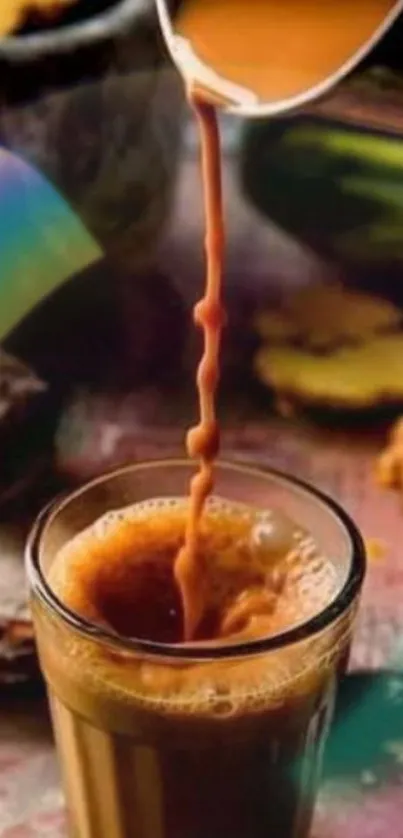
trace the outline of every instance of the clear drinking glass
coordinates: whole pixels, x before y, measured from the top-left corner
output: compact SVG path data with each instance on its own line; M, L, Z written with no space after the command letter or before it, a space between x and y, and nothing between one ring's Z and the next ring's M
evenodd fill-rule
M335 563L340 584L337 595L319 615L278 635L236 645L185 647L124 638L90 623L68 610L53 594L47 582L47 573L59 548L105 512L154 497L186 496L194 465L189 461L172 460L131 466L102 477L57 502L39 517L27 546L27 565L41 665L47 684L70 817L70 836L83 838L305 838L309 832L320 769L321 756L332 713L337 682L347 663L355 613L364 575L365 559L362 538L345 513L331 500L293 478L275 472L222 463L217 466L215 494L262 508L279 508L312 533L321 551ZM181 698L163 687L175 670L191 672L188 695L181 689ZM146 685L157 682L162 685L159 699Z

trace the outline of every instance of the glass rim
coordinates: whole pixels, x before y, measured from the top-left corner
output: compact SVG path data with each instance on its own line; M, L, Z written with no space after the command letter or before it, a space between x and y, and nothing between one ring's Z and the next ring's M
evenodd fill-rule
M50 502L37 517L28 536L25 549L25 564L30 590L47 608L73 630L87 639L114 647L125 653L142 654L149 657L191 662L224 658L239 658L279 649L296 644L317 635L346 612L360 591L365 574L366 564L366 554L364 542L360 532L348 514L339 504L325 493L303 480L278 469L268 467L264 469L252 464L221 460L217 461L216 466L240 472L252 477L273 479L293 488L303 491L335 518L347 536L351 551L351 562L347 578L337 595L319 612L309 619L279 633L248 641L215 644L211 640L182 644L167 644L150 640L124 637L112 629L107 629L81 616L69 608L54 594L40 566L40 547L43 534L48 524L73 499L111 478L151 468L189 467L193 462L184 458L168 458L144 461L111 470L87 482L73 491L65 492Z

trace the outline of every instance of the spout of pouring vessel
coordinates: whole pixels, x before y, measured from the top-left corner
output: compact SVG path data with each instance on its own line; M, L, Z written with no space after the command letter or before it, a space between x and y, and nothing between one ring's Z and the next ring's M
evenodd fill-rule
M172 58L188 85L201 91L205 98L225 110L246 117L275 116L307 105L326 94L361 63L389 30L403 10L403 0L336 0L318 3L312 0L202 0L155 0L163 35Z

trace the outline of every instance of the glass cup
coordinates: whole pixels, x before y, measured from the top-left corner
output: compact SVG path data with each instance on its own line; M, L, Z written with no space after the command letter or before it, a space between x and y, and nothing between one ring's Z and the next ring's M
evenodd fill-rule
M46 580L54 556L65 543L107 511L155 497L186 496L194 465L189 461L173 460L130 466L100 478L54 504L41 515L34 528L27 547L27 565L40 661L47 684L70 816L70 835L76 838L284 838L305 838L309 832L320 771L322 752L331 719L337 683L347 663L355 614L365 570L364 544L354 524L334 502L299 481L276 472L223 463L216 466L216 495L262 508L279 508L314 535L320 550L335 563L339 582L338 593L320 614L282 633L251 642L213 646L169 645L121 637L79 617L57 600ZM174 690L178 674L182 685L180 694Z

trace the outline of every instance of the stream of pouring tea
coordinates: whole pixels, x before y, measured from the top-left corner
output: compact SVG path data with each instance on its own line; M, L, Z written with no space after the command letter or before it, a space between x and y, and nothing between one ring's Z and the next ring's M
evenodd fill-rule
M206 500L213 488L213 465L219 449L219 430L215 409L215 396L219 375L219 359L221 336L225 316L221 301L221 295L224 243L224 234L222 200L220 143L216 108L200 97L196 89L190 89L189 96L199 127L201 143L202 171L204 194L206 234L205 242L207 266L205 293L194 309L194 322L204 330L204 353L197 371L197 382L199 397L200 423L189 431L187 437L187 449L189 457L199 459L200 468L191 481L188 518L184 545L176 558L175 567L175 576L181 592L184 616L184 640L192 640L203 613L205 597L202 557L198 552L199 523Z
M278 100L305 90L319 83L336 71L371 37L394 6L394 0L321 0L230 0L184 0L175 24L177 34L205 67L264 101ZM188 455L199 460L199 470L191 481L188 518L184 544L175 561L175 577L181 593L184 619L184 640L193 640L203 614L205 599L203 557L198 550L199 526L205 502L213 487L213 466L219 447L219 430L215 412L215 396L219 374L219 354L224 315L221 299L224 235L221 183L221 155L216 109L217 97L211 95L206 87L195 86L183 68L191 102L199 125L205 210L207 273L205 295L195 307L194 320L204 331L204 352L197 374L201 422L187 434Z

